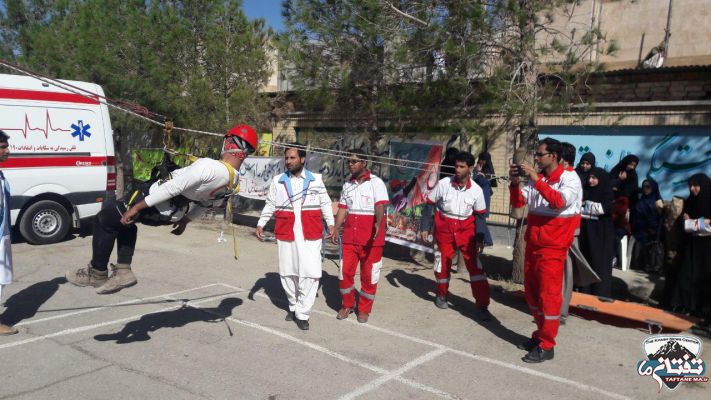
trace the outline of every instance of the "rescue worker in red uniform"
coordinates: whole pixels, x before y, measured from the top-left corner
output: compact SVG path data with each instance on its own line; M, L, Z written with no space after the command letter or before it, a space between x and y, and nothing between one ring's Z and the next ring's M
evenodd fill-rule
M470 277L471 290L476 301L477 315L479 319L489 321L492 317L488 310L490 299L490 290L488 282L477 256L483 247L483 227L485 223L483 216L486 212L486 205L483 191L471 178L474 168L475 157L469 152L459 152L455 157L455 174L441 179L435 187L427 196L427 202L437 206L434 218L434 237L442 259L435 266L436 291L435 304L438 308L444 309L448 308L447 299L452 261L456 251L460 250ZM427 241L431 224L431 213L428 206L423 214L421 237Z
M529 363L539 363L554 358L555 339L560 325L560 318L564 264L578 224L579 214L579 194L582 189L579 178L575 172L566 170L558 163L562 150L561 143L554 139L546 138L540 142L534 156L538 168L526 164L510 166L509 176L511 180L510 191L511 206L518 208L528 205L528 227L525 234L526 248L524 263L524 284L526 301L534 317L537 327L528 341L516 346L528 352L522 360ZM519 185L521 171L528 181L522 189Z
M366 323L371 312L382 265L382 254L385 232L385 207L389 202L386 186L380 178L372 174L367 168L367 157L361 150L349 150L347 160L351 176L343 186L335 225L336 234L343 225L342 246L342 253L339 272L339 287L342 297L342 306L337 315L338 320L346 319L355 309L355 297L354 276L359 262L361 286L358 305L358 322ZM333 244L338 244L338 233L331 237Z

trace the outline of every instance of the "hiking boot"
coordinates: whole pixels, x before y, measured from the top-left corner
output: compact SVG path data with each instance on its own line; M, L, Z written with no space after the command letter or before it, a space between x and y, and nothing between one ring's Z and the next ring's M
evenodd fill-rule
M540 346L536 346L536 347L523 357L522 360L527 363L539 363L543 362L547 360L552 360L554 357L554 348L547 350L542 349Z
M488 309L483 307L481 308L477 306L476 313L475 311L476 317L476 318L480 320L480 321L487 322L492 321L494 317L493 316L488 310Z
M299 329L304 330L309 330L310 327L309 322L308 320L303 320L296 318L294 320Z
M3 324L0 324L0 336L12 335L18 333L18 330L14 327Z
M521 350L530 351L537 347L540 343L539 339L531 338L526 341L527 342L521 343L519 343L516 347Z
M104 270L103 271L93 268L89 263L87 267L76 270L66 271L65 276L68 282L74 285L82 287L90 286L95 287L101 286L108 280L108 271Z
M285 317L285 321L286 321L290 322L294 320L295 316L295 312L293 311L288 311Z
M351 308L341 308L338 312L336 317L338 320L342 320L348 318L348 317L352 312L353 314L353 309Z
M367 313L360 313L357 318L357 321L360 323L367 323L369 318L369 314Z
M132 272L129 264L111 264L111 275L105 283L96 289L97 294L108 294L115 293L125 288L135 285L138 281Z
M434 303L435 303L436 307L437 307L441 309L447 309L448 307L447 300L446 296L436 296Z

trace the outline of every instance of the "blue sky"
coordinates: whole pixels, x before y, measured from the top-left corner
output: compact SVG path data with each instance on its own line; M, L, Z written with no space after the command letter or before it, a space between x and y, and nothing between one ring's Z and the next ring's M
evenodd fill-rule
M278 31L282 30L283 28L281 13L281 0L243 0L243 7L246 14L250 19L260 18L260 17L265 19L267 24Z

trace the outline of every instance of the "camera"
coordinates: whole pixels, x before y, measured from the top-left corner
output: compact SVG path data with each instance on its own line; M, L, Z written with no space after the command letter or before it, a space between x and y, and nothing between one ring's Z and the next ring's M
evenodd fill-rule
M517 172L517 176L522 177L527 177L527 175L521 164L517 164L519 165L516 165Z

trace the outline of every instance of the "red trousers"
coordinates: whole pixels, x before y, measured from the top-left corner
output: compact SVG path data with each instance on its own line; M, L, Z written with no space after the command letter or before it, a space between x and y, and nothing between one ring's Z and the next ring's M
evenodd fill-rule
M339 282L339 287L342 297L342 308L354 308L355 304L355 295L354 278L358 264L360 263L360 273L361 289L359 295L358 309L360 313L370 314L377 289L377 285L380 275L380 270L382 266L382 253L383 247L379 246L366 246L351 244L342 244L342 255Z
M562 290L564 267L568 249L554 249L527 244L526 248L524 266L524 276L525 298L535 320L538 329L531 336L539 340L541 349L548 350L555 346L555 340L560 324L560 313L562 302Z
M477 305L483 307L487 307L490 302L490 288L484 271L479 269L477 258L477 248L474 240L468 240L458 247L455 241L439 240L437 242L441 256L441 272L435 272L436 286L436 292L437 296L447 296L451 272L451 264L457 248L460 250L465 262L466 267L470 275L470 282L472 293Z

